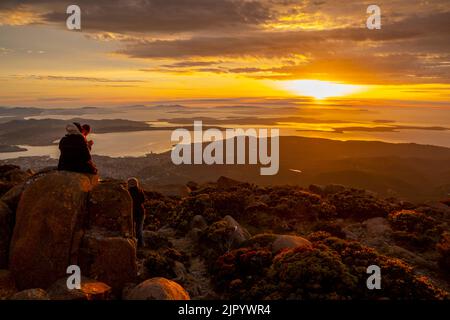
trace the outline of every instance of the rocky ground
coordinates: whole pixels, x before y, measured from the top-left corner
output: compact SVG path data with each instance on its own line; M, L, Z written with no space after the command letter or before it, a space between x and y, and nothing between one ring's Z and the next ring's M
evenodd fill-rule
M131 200L123 181L111 180L98 182L95 177L72 173L51 171L36 173L11 166L0 166L0 298L5 299L295 299L427 299L448 299L450 290L450 209L448 201L420 204L380 198L375 194L338 185L319 186L314 184L307 189L293 186L260 187L222 177L217 182L199 185L193 182L187 184L187 196L167 196L154 191L146 191L145 247L137 249L131 219ZM66 284L66 267L71 264L79 265L83 276L81 290L68 290ZM381 290L368 290L366 284L370 264L381 267Z

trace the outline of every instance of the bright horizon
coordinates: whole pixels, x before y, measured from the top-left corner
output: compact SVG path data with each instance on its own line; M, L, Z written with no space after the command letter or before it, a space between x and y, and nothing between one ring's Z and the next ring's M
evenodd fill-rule
M65 8L56 1L48 0L32 4L19 5L13 1L3 1L0 8L0 104L6 106L64 107L105 105L148 104L162 100L226 98L309 98L312 104L320 104L329 99L360 101L360 105L399 105L447 106L450 89L449 81L448 26L449 12L444 0L425 5L420 1L395 1L378 1L382 12L382 30L372 30L365 28L367 4L363 1L349 1L343 4L331 1L320 3L302 1L287 3L280 1L240 1L218 0L215 5L199 0L190 1L189 5L179 0L168 3L152 1L146 4L132 5L131 1L110 1L106 4L77 1L82 10L82 31L70 31L65 28ZM201 10L201 16L191 9Z

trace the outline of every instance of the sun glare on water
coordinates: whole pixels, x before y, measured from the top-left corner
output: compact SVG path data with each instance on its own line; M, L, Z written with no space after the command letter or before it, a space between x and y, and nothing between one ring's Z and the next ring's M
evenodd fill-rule
M316 99L325 99L329 97L334 97L343 96L355 93L361 91L364 87L357 85L352 85L326 81L316 80L293 80L291 81L283 81L282 87L287 90L295 94L299 95L312 97Z

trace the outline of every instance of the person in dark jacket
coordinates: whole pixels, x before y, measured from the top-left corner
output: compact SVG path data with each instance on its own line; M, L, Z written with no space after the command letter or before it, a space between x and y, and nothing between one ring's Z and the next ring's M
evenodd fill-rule
M60 152L61 152L58 165L58 170L70 171L91 174L97 174L97 170L91 156L89 148L85 138L75 125L69 124L66 128L67 134L60 140L59 145Z
M145 217L145 210L144 205L145 199L145 195L142 189L140 188L138 179L134 178L129 178L127 182L128 186L128 190L132 198L133 202L133 219L135 227L138 247L144 247L145 243L143 237L143 229Z
M91 140L87 140L87 136L91 133L91 129L90 125L86 124L81 125L81 124L77 122L73 122L73 123L78 129L81 134L82 134L86 141L89 149L90 150L92 149L93 141Z

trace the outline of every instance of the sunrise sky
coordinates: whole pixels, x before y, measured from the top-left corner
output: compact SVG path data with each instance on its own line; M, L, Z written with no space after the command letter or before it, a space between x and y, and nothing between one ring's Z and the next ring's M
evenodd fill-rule
M67 106L149 103L153 101L202 98L269 97L309 97L319 103L329 97L348 98L361 103L402 104L448 106L450 90L450 8L448 0L378 0L382 15L382 30L366 29L367 7L374 1L286 0L120 0L32 1L0 0L0 104L6 106ZM66 7L76 3L82 10L81 31L66 30Z

